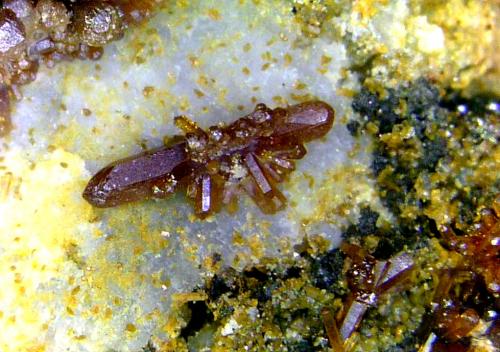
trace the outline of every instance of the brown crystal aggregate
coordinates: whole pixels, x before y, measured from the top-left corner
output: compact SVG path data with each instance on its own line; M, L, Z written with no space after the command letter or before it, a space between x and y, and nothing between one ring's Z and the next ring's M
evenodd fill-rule
M284 108L269 109L265 104L258 104L253 112L226 126L220 125L212 126L206 132L184 116L177 117L175 121L178 127L185 133L184 137L173 138L174 142L163 147L112 163L100 171L91 179L82 196L93 205L99 207L110 207L147 198L166 198L181 186L186 187L188 196L194 203L195 213L202 218L218 211L224 204L233 210L237 205L237 194L241 191L246 192L264 213L274 213L284 208L287 200L275 184L284 181L287 175L295 169L294 160L302 158L306 153L304 143L324 136L332 126L334 118L334 111L328 104L318 101L312 101Z
M496 209L484 209L482 212L482 218L480 223L474 226L474 230L464 236L457 236L451 227L442 227L442 232L451 249L459 253L463 256L463 267L474 272L482 277L488 290L493 294L500 294L500 223L499 219L500 215L500 197L495 202Z
M474 225L466 234L457 235L451 227L442 227L443 240L450 251L441 249L446 257L454 257L449 263L455 263L438 270L433 267L435 284L427 315L413 335L414 348L420 347L419 351L449 352L462 351L476 351L478 342L474 344L472 340L479 341L488 335L494 346L498 349L498 325L500 264L499 249L500 243L499 198L495 200L491 209L482 209L481 214L481 221ZM363 248L357 245L344 242L340 247L347 257L344 266L346 280L350 290L339 312L333 316L331 307L325 307L322 312L322 318L330 344L336 351L352 350L352 344L356 345L356 332L362 324L369 309L377 308L379 299L390 290L398 294L412 287L411 272L415 270L413 258L404 252L387 260L377 260Z
M96 47L103 46L110 41L121 37L123 33L122 15L119 8L108 3L97 3L91 2L89 3L85 3L75 9L74 17L75 29L80 35L82 42L89 46Z
M497 298L500 290L500 195L493 203L492 209L484 209L481 214L481 221L473 227L471 231L463 236L457 236L450 227L441 229L444 237L451 249L461 254L463 260L460 266L452 270L445 271L441 275L442 283L439 288L435 302L438 307L435 311L436 325L439 337L453 344L463 344L463 341L479 323L480 317L479 311L487 305L484 296L496 297L494 306L496 310L500 309L500 303ZM498 322L494 320L491 330L493 330Z
M341 246L341 250L347 255L346 268L346 276L350 291L341 310L337 315L338 325L328 317L328 314L323 314L323 319L330 343L332 347L339 346L344 346L345 343L357 329L368 309L376 307L380 296L397 287L403 284L414 267L414 261L408 253L401 253L387 260L377 260L364 249L360 246L344 242Z
M45 0L4 0L0 6L0 86L8 91L8 95L2 94L0 107L9 106L9 100L13 98L20 98L19 86L34 81L40 62L51 68L55 63L65 60L80 59L98 60L102 55L104 45L123 36L124 31L129 25L141 21L150 15L157 0L127 1L129 0L73 1ZM6 135L11 128L10 118L9 114L0 109L0 136Z

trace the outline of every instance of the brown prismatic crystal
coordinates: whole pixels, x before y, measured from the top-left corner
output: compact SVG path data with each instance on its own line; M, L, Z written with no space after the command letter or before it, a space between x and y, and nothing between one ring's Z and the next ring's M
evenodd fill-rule
M334 111L328 104L318 101L312 101L285 108L270 109L263 104L259 104L252 113L239 119L227 126L212 126L206 132L185 116L175 118L176 125L185 133L185 137L175 138L175 143L125 159L114 162L100 171L91 179L82 196L95 207L110 207L129 202L147 198L164 198L170 195L179 187L187 187L187 196L194 201L195 213L202 218L217 211L224 205L235 205L238 191L243 190L251 197L264 213L274 213L284 208L286 204L286 198L277 187L295 167L293 160L302 158L306 153L304 143L323 136L330 130L334 119Z
M10 109L10 101L8 89L5 85L0 84L0 137L5 135L9 132L11 128Z
M335 331L336 327L324 320L325 326L329 326L334 332L340 336L341 343L338 336L333 342L329 334L329 338L332 348L339 344L343 346L346 341L352 336L359 326L367 310L372 307L376 307L380 296L398 288L398 286L402 286L414 267L414 262L410 255L403 252L387 260L377 260L360 246L344 242L340 248L347 256L347 268L346 276L350 290L343 308L337 316L339 324L338 332Z

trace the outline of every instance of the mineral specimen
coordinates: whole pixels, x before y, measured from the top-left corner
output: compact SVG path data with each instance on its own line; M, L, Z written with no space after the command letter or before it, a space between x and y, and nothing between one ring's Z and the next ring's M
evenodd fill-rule
M187 186L187 195L194 200L196 215L204 217L220 209L221 205L234 205L238 188L244 190L265 213L274 213L285 206L286 200L283 194L276 188L275 183L281 182L295 168L293 160L302 158L306 153L303 144L326 134L331 128L334 118L334 110L327 104L318 100L289 107L285 109L279 108L272 110L263 104L258 104L252 113L225 127L213 126L205 132L184 116L176 118L177 126L186 133L183 141L112 163L97 173L90 181L83 194L84 198L96 207L109 207L146 198L163 198L169 196L180 186Z

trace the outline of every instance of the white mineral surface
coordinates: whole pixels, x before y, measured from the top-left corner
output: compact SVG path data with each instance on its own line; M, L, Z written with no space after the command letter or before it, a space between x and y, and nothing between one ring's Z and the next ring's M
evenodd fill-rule
M174 293L189 292L202 283L210 256L219 252L224 264L240 268L266 256L293 255L293 247L307 234L322 234L335 246L339 241L341 226L357 216L356 204L368 203L382 211L375 196L369 171L369 141L352 139L345 126L352 111L349 93L358 90L357 77L347 69L349 64L344 43L321 36L304 40L299 24L294 21L289 7L280 2L257 6L251 1L202 1L192 5L172 5L160 11L147 24L131 29L123 39L106 47L104 57L98 61L62 63L53 69L41 68L37 81L23 88L23 99L15 105L13 115L15 130L0 146L0 287L0 351L139 351L152 339L168 339L172 334L167 316ZM161 144L165 137L178 133L173 124L173 116L186 114L204 127L221 122L229 122L251 111L258 101L273 107L296 103L309 97L324 100L336 109L336 122L326 138L307 144L307 156L297 163L297 170L282 187L289 200L288 209L275 215L265 217L252 202L243 196L237 214L223 212L205 221L195 219L184 195L180 193L167 200L142 202L106 210L95 210L81 198L81 193L90 176L109 162ZM433 50L423 33L421 44Z

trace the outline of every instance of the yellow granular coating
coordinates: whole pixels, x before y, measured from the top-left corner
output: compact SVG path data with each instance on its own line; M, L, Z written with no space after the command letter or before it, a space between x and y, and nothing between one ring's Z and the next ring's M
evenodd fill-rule
M385 216L386 212L377 202L376 190L374 188L374 180L371 178L370 171L366 166L360 165L354 165L350 166L343 166L332 169L325 172L326 177L320 184L305 195L305 194L299 190L306 188L301 180L304 176L298 173L292 175L290 185L292 197L290 203L293 204L297 213L302 219L302 223L313 223L325 221L332 223L336 223L339 219L349 218L353 219L357 214L352 204L371 204L371 206Z
M388 0L358 0L353 2L352 9L353 12L359 14L364 21L368 20L378 13L378 9L377 5L383 5L387 4Z
M449 82L453 88L458 89L467 87L471 81L477 78L496 65L494 52L495 48L495 31L498 13L498 9L494 2L466 1L461 0L439 1L425 0L427 1L412 1L412 8L420 10L427 15L429 22L438 26L443 30L446 46L446 55L445 66L440 68L443 73L445 81Z
M2 329L0 336L0 348L3 352L16 351L45 351L43 342L51 319L56 313L57 306L54 301L54 293L49 290L40 291L39 287L49 285L54 278L67 281L68 298L75 290L65 273L74 269L75 263L67 260L68 248L77 241L81 233L89 230L85 225L92 217L92 208L82 200L78 192L83 187L86 174L83 160L77 156L57 149L34 166L15 151L6 155L3 163L12 179L17 180L16 188L7 190L3 183L3 196L0 200L0 231L2 259L0 263L0 325ZM64 303L69 304L66 311L70 316L72 300L66 299ZM40 307L46 310L42 316Z
M499 84L486 85L480 83L483 78L491 80L498 76L498 56L495 52L495 43L500 35L497 26L499 11L494 2L454 0L449 1L417 0L407 2L390 2L367 0L353 2L352 15L348 16L347 25L354 31L359 31L359 38L352 45L353 54L362 60L370 53L376 57L371 64L370 73L364 84L373 90L377 90L382 87L396 86L402 81L414 80L422 76L429 76L444 86L450 86L455 89L473 89L477 87L498 93ZM387 15L397 19L381 27L377 23L386 23Z

